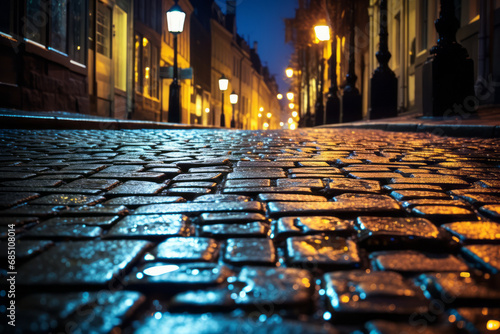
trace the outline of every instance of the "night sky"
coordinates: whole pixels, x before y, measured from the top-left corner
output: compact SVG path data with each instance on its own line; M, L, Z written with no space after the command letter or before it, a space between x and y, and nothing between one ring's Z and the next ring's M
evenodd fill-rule
M288 84L285 83L285 70L288 64L293 49L290 44L285 44L285 27L284 18L293 18L295 15L295 9L298 5L298 0L236 0L237 6L236 10L237 16L237 28L238 32L249 44L252 48L254 40L258 42L258 53L263 64L269 67L271 74L275 75L281 93L288 91ZM216 1L225 11L225 0L216 0Z

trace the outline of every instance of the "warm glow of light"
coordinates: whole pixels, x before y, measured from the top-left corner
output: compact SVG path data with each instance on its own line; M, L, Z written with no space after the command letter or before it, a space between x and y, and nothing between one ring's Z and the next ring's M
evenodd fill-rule
M268 128L269 126L270 125L266 122L263 124L264 128Z
M182 32L184 27L184 22L186 17L186 13L183 12L181 8L178 4L176 4L168 10L166 14L167 18L167 25L168 31L172 33L177 34Z
M266 117L267 115L267 118L271 118L272 117L272 113L268 112L270 113L267 113Z
M448 321L452 323L456 321L456 319L455 315L451 315L448 317Z
M298 116L298 112L297 111L293 111L292 113L292 117L294 117L294 118Z
M292 68L288 67L285 71L286 75L288 78L292 78L293 76L293 72L294 72Z
M296 128L296 124L294 123L292 124L291 124L289 128L291 129L289 130L295 130Z
M261 112L260 114L259 112L258 117L261 118L262 116Z
M489 320L486 325L487 330L489 330L491 331L500 329L500 321L496 320Z
M143 47L146 47L147 46L149 42L147 38L144 37L143 40Z
M222 91L224 91L228 89L228 85L229 81L224 75L219 79L219 89Z
M144 269L143 272L145 275L152 276L157 276L177 270L180 267L176 265L162 265L158 266L155 266Z
M208 108L205 108L205 112L208 113L210 112L210 108L206 107Z
M292 118L289 118L288 121L289 124L292 124L294 122Z
M289 103L289 107L290 109L294 109L295 105L294 103Z
M146 67L145 70L146 71L145 76L146 79L149 79L150 75L149 76L150 71L150 67Z
M287 95L287 99L291 101L294 99L294 93L292 92L288 92Z
M262 108L261 106L259 109L260 112L263 112L264 110L263 106Z
M316 38L320 41L326 41L330 40L330 31L329 26L325 25L318 25L314 27Z
M462 272L461 271L460 276L466 278L470 277L470 273L468 272Z
M341 302L344 303L348 303L350 299L348 295L342 295L341 298Z
M233 91L230 95L230 103L232 104L236 104L238 101L238 95Z
M279 123L282 128L284 126L284 122L281 122Z
M278 94L277 95L277 99L279 100L283 99L283 95L280 93Z

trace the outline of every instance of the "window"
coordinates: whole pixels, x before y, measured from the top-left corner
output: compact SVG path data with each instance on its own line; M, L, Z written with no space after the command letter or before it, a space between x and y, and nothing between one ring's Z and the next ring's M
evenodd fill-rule
M51 0L50 31L50 47L58 51L66 53L67 51L67 10L68 5L67 0Z
M47 7L42 0L27 0L27 7L26 11L27 15L27 19L24 26L25 31L24 32L26 38L30 40L38 43L44 45L46 44L46 27L48 23L49 17Z
M5 34L13 35L14 31L13 27L14 23L14 0L4 0L0 1L0 32L7 33Z
M128 90L127 89L127 42L127 13L121 9L115 5L113 21L114 25L114 36L115 43L113 52L114 70L114 75L115 87L124 91Z
M151 92L150 93L151 86L150 88L151 74L151 46L148 39L147 38L143 38L142 42L143 52L142 56L143 68L143 94L146 96L150 96Z
M136 92L141 92L142 90L142 86L141 82L142 77L140 69L142 68L141 61L141 43L142 37L138 35L135 35L134 57L135 61L134 62L134 78L135 88Z
M152 46L152 52L151 56L152 60L151 67L151 97L157 98L159 97L158 92L158 48L154 46Z
M68 49L69 56L78 63L85 64L87 55L86 48L86 22L85 18L86 14L86 4L85 0L71 0L69 8L71 19L69 20Z
M97 7L96 18L97 22L96 41L97 52L107 57L110 57L110 24L111 12L110 8L99 2Z
M422 17L420 30L421 42L420 49L422 50L426 50L428 46L428 23L429 25L428 16L428 0L423 0L422 2L421 13L421 17Z

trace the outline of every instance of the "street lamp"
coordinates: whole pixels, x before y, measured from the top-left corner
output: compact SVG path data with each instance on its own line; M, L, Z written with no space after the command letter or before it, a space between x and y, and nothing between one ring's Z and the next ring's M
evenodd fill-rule
M277 93L277 98L278 100L282 100L283 98L283 96L280 92L278 95Z
M221 127L225 127L225 123L224 106L224 91L226 91L228 87L229 80L223 75L222 76L219 80L219 89L221 90L222 94L222 105L221 110L220 123Z
M323 85L324 71L325 67L324 65L325 61L323 58L323 51L322 46L324 45L320 43L317 48L321 48L322 53L321 57L321 61L320 66L321 64L320 77L320 83L319 88L317 94L317 99L315 109L315 125L322 125L324 122L324 117L323 94ZM316 38L321 42L330 41L330 30L329 25L321 24L314 27ZM319 53L318 58L319 60Z
M315 33L316 36L319 41L329 41L330 39L330 29L328 25L318 25L314 27Z
M294 93L292 92L288 92L287 95L287 99L291 101L294 99Z
M288 78L292 78L293 76L293 72L294 72L292 68L290 67L288 67L285 71L286 75Z
M236 127L235 122L235 106L238 101L238 95L237 95L234 90L230 95L230 102L232 105L232 114L231 125L230 123L231 128L235 128Z
M183 31L184 23L186 15L178 4L178 0L176 0L174 5L166 12L167 19L168 31L174 35L174 59L173 80L170 86L169 97L169 121L175 123L180 123L181 121L180 89L178 78L177 43L177 35Z

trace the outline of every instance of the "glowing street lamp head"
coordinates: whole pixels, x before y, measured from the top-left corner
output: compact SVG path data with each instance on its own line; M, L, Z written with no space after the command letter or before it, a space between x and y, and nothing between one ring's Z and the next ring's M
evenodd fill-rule
M262 108L261 106L259 109L260 112L263 112L264 110L263 106Z
M279 100L283 99L283 95L280 93L278 94L277 95L277 99Z
M210 112L210 108L206 107L208 108L205 108L205 113L209 113Z
M270 112L268 112L266 116L268 117L266 118L271 118L272 117L272 113Z
M298 116L298 112L297 111L293 111L292 113L292 117L294 117L294 118Z
M288 121L289 124L292 124L294 122L292 118L289 118Z
M230 103L232 104L236 104L238 101L238 95L233 91L230 95Z
M268 128L269 126L270 125L266 122L263 124L264 128Z
M294 109L295 105L294 103L289 103L289 107L290 109Z
M293 76L293 72L294 72L292 68L290 67L288 67L285 71L286 75L288 78L292 78Z
M282 127L284 126L284 122L280 122L279 124L281 128Z
M260 119L262 117L262 113L259 113L258 116Z
M326 41L330 40L330 30L329 26L325 25L318 25L314 27L316 38L320 41Z
M292 92L288 92L287 95L287 99L291 101L294 99L294 93Z
M176 0L176 3L168 10L166 14L167 18L167 22L168 30L170 33L177 34L181 33L183 31L185 18L186 17L186 13L182 11L182 8L178 5Z
M228 85L229 81L223 74L222 76L219 80L219 89L222 91L224 91L228 89Z

